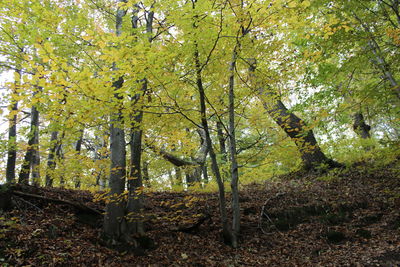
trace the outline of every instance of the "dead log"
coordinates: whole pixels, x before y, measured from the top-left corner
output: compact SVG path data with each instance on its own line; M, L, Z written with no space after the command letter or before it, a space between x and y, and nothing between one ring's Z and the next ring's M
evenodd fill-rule
M64 204L73 207L80 212L99 215L101 216L104 214L100 211L95 209L78 202L74 202L67 200L50 198L39 195L21 192L22 191L11 191L12 194L25 198L31 198L43 200L49 202L60 204Z

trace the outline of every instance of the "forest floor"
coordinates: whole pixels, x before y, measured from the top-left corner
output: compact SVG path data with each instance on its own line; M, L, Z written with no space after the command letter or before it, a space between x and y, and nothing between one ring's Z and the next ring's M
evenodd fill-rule
M99 238L102 223L73 206L44 199L61 199L75 203L79 202L94 209L104 210L104 203L94 200L90 192L53 188L40 188L15 186L12 190L26 194L12 194L13 208L8 211L0 211L0 266L234 266L400 266L400 160L383 166L364 162L343 170L337 170L323 175L294 173L258 184L243 186L240 194L242 217L240 247L236 249L224 245L221 239L217 193L191 193L155 192L146 194L146 218L147 235L155 241L154 247L136 254L119 252L103 246ZM42 195L43 199L27 195Z

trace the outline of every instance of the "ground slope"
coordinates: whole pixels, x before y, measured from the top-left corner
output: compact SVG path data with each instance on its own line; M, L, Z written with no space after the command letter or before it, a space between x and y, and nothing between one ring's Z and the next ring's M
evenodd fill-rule
M221 242L217 199L215 193L149 193L147 197L146 215L148 235L155 240L155 247L135 255L131 253L122 253L103 247L98 238L101 226L98 216L89 210L102 210L105 204L93 201L93 197L89 192L61 189L47 189L15 186L13 190L20 193L11 194L13 209L0 212L0 263L4 266L145 266L352 266L400 266L400 161L378 167L372 164L357 164L348 169L322 175L296 173L258 184L244 186L241 191L242 227L241 243L239 249L232 249ZM83 203L87 208L72 204Z

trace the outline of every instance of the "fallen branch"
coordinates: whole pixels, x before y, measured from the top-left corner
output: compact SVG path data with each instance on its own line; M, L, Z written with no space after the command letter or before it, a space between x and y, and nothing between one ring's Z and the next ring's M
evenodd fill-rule
M210 220L211 220L211 216L210 214L206 214L206 215L200 218L195 224L188 226L181 226L176 230L175 231L183 232L186 233L190 233L198 229L205 221Z
M99 215L103 215L102 212L78 202L74 202L66 200L50 198L39 195L21 192L19 191L12 191L11 193L18 196L23 197L33 198L55 203L68 205L73 207L80 211Z
M270 198L267 199L262 207L262 208L259 219L258 227L262 232L264 234L270 234L264 229L263 224L263 218L266 217L269 222L273 225L274 225L274 223L270 217L267 213L266 211L266 207L269 201L276 198L281 196L285 194L286 193L279 192L281 193L278 193L274 196ZM283 234L278 230L280 229L277 229L280 234Z

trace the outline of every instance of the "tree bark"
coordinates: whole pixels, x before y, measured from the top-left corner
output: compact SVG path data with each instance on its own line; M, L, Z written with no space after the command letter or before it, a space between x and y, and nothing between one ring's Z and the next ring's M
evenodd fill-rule
M15 183L15 172L16 162L17 150L16 146L17 136L17 123L18 101L14 99L18 93L18 89L20 85L21 74L21 70L16 70L15 74L16 78L14 82L15 87L13 89L11 95L10 112L9 119L8 142L7 166L6 169L6 183Z
M365 122L364 117L361 112L358 112L354 114L354 121L353 128L356 133L363 139L368 139L371 137L370 134L371 127L367 124Z
M75 152L79 160L79 157L81 153L83 138L84 133L84 129L83 129L79 131L80 133L79 138L75 146ZM75 188L80 188L81 186L81 168L77 168L77 171L75 175Z
M141 169L142 143L142 131L141 126L143 119L143 107L142 103L143 97L147 92L148 81L145 77L141 82L141 88L140 93L138 93L133 96L131 101L136 114L132 115L131 136L130 147L131 151L130 170L130 175L128 181L128 191L127 214L127 228L128 234L138 234L143 235L145 231L143 223L143 201L144 203L143 194L143 185ZM146 22L146 32L149 36L148 40L151 44L152 26L154 13L151 11L147 13ZM137 29L138 27L137 23L139 19L137 12L140 10L134 10L132 17L132 28Z
M222 180L217 160L216 154L213 148L212 141L208 124L207 117L207 111L205 99L206 99L202 78L202 74L198 50L197 45L195 47L194 58L196 70L196 83L199 95L201 122L205 135L205 140L208 147L209 153L211 160L211 167L217 182L219 191L219 200L220 212L223 236L224 242L230 244L232 239L231 234L231 230L228 223L226 204L225 191L223 180Z
M145 160L145 162L144 160L142 165L143 176L143 180L146 187L150 188L151 186L149 172L149 162Z
M110 135L111 168L109 180L110 191L108 195L109 201L106 206L103 228L103 236L109 245L115 245L125 240L126 227L126 223L124 218L125 214L126 203L123 199L123 195L125 187L126 173L126 161L125 138L122 110L122 96L117 92L122 88L124 80L122 77L112 83L115 90L114 99L118 106L118 110L113 115L112 113ZM116 35L120 36L122 32L122 21L126 13L125 9L118 8L116 16ZM125 0L118 0L117 3L125 3Z
M229 79L229 143L230 159L231 167L230 165L231 177L232 203L232 211L233 215L232 222L232 230L231 237L232 235L231 244L235 249L238 245L238 237L240 230L240 206L239 199L238 182L239 178L237 158L236 142L235 131L235 108L234 75L236 63L237 55L237 51L238 45L236 45L232 56L232 60L229 69L230 74Z
M51 134L50 142L50 146L48 154L47 168L45 180L45 185L52 188L54 179L53 177L55 168L56 168L56 160L55 162L56 154L56 150L59 144L58 143L58 131L53 131Z
M19 180L18 183L25 184L29 184L29 179L31 170L31 166L35 168L39 165L35 165L39 162L36 161L34 165L33 159L34 161L34 155L36 154L37 146L38 139L37 138L39 127L39 113L36 107L32 105L31 112L31 120L30 131L28 137L28 147L26 152L24 158L19 176Z
M257 90L258 95L262 102L265 109L270 116L278 125L295 143L300 153L303 163L303 167L307 170L311 170L317 168L322 164L326 164L332 168L341 166L340 164L329 158L322 152L311 128L307 130L307 126L305 122L293 113L289 111L274 91L270 89L267 85L261 85ZM256 61L251 63L253 63L250 67L250 75L254 75Z

